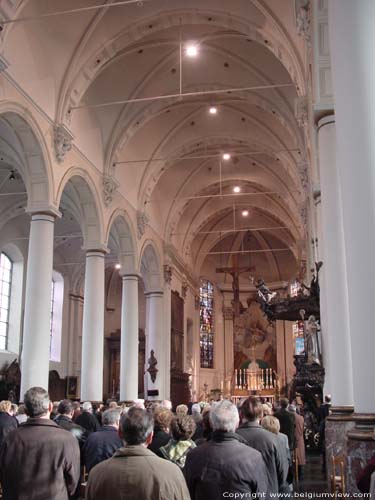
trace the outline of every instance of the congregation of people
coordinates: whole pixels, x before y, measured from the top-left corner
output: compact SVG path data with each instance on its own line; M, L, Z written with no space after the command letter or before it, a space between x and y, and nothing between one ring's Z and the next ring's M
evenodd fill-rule
M300 474L305 461L303 433L303 417L298 414L298 408L286 399L281 399L276 407L252 395L236 405L228 399L177 406L173 412L171 401L153 402L135 401L128 405L119 406L116 401L110 401L107 406L75 402L66 399L53 404L43 388L34 387L27 391L20 407L4 400L0 404L0 481L4 500L43 499L62 500L85 497L90 500L117 499L214 500L239 493L267 499L271 493L288 493L292 492L293 474L292 455L298 461Z

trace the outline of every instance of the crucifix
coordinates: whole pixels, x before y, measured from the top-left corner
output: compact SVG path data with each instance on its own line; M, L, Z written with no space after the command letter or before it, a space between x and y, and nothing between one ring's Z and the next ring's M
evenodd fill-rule
M239 317L240 313L240 297L239 278L240 274L247 272L251 272L255 271L255 266L241 267L237 266L237 256L233 255L232 259L233 265L232 267L226 267L216 268L216 273L226 273L231 274L233 279L232 286L234 297L233 303L234 317L235 318Z

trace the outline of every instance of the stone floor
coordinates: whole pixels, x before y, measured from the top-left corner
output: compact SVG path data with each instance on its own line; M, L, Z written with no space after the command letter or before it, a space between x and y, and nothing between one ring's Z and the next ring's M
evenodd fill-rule
M322 473L322 462L321 455L316 452L309 451L306 456L306 464L303 468L303 473L302 478L299 482L295 487L295 492L306 493L319 493L328 492L328 485L324 473Z

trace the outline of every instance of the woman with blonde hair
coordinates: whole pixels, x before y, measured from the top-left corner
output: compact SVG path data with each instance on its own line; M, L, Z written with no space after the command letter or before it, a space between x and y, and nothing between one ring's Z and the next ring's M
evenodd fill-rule
M16 418L11 415L11 408L12 404L9 400L4 400L0 402L0 448L8 433L14 430L18 427L18 423Z
M286 481L288 476L288 472L292 464L292 460L287 437L285 434L280 433L280 424L279 420L275 417L271 415L266 415L268 416L264 416L261 422L262 427L276 435L279 443L279 451L282 458L283 464L284 477L284 481Z

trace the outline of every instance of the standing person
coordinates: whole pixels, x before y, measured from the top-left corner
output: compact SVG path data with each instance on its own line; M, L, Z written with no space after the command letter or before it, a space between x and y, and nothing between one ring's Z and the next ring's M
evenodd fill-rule
M296 458L298 466L298 471L299 479L302 479L303 473L303 467L306 463L305 453L304 432L304 418L296 413L296 407L293 405L289 405L288 410L295 415L295 444Z
M152 442L153 428L153 419L151 414L144 409L132 407L121 420L119 433L125 445L114 453L113 457L95 466L90 472L87 485L86 500L102 500L106 499L119 500L125 499L130 500L190 500L190 498L182 472L175 464L158 457L146 447Z
M24 403L29 419L15 430L8 434L0 450L0 480L3 490L4 499L15 500L28 500L39 499L68 500L69 495L73 495L77 487L80 475L80 453L77 440L69 433L50 420L50 415L53 406L46 391L39 387L33 387L24 394Z
M155 408L153 416L154 416L154 429L153 438L151 443L148 448L156 454L160 448L168 443L171 437L170 432L170 427L173 416L172 412L163 406L158 406L160 407Z
M85 429L79 425L73 422L72 419L74 412L73 405L71 401L67 399L60 401L57 410L57 416L53 419L55 423L64 429L68 431L77 439L81 449L86 440L87 436Z
M11 408L12 404L9 400L4 400L0 402L0 448L2 443L5 439L9 432L15 430L18 426L18 422L16 418L11 414Z
M83 405L83 409L81 414L76 418L75 423L86 429L88 435L101 429L100 425L97 419L93 414L93 411L91 402L85 402Z
M249 396L242 404L240 408L241 424L236 432L247 442L249 446L257 450L261 453L263 459L267 470L269 486L269 491L273 493L284 492L284 465L279 450L279 445L276 437L260 425L260 421L263 416L263 409L260 400L253 396Z
M90 434L82 450L83 456L83 462L88 473L97 464L111 457L117 449L122 448L122 441L118 434L120 418L120 409L108 409L103 414L102 418L103 426L101 430Z
M280 433L280 424L279 420L275 417L271 415L266 415L268 416L264 416L261 422L262 427L276 435L279 445L279 450L281 458L283 463L284 477L284 482L287 483L288 476L289 470L292 465L292 460L287 437L285 434Z
M240 498L241 493L244 497L255 498L257 494L265 498L269 488L268 484L266 467L260 453L243 443L242 439L236 432L239 422L239 417L237 409L230 401L224 400L210 409L210 420L213 432L210 440L202 444L193 450L187 455L184 473L192 500L210 500L234 497Z
M191 439L196 429L196 425L192 417L188 415L184 416L177 416L171 420L171 429L172 437L167 444L160 448L157 454L161 457L171 461L177 465L182 469L185 464L186 458L189 452L197 446Z
M287 435L288 439L289 447L292 453L295 448L295 414L290 412L287 410L289 403L288 398L281 398L280 401L280 410L274 413L274 416L279 419L280 425L280 432Z

